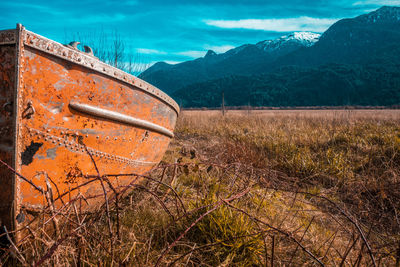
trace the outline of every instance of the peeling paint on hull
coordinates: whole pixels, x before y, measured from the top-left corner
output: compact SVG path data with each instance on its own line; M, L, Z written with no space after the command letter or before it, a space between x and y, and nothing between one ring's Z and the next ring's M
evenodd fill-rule
M98 174L88 152L92 155L101 174L135 173L142 174L148 171L160 161L169 144L179 111L175 102L158 89L139 79L105 64L89 56L30 32L19 26L17 30L0 31L0 109L0 158L18 172L40 188L46 188L46 176L53 182L57 207L80 194L88 199L89 207L94 206L100 201L99 197L93 197L102 194L100 182L94 182L89 185L79 186L87 182L85 176ZM27 182L18 178L4 166L0 166L0 181L2 188L0 195L0 221L12 231L24 226L15 219L28 216L26 210L46 207L46 198ZM83 106L95 107L111 114L99 117L89 113L83 113L71 108L71 103L79 103ZM127 185L132 181L129 177L112 178L111 184L117 188ZM125 118L131 118L130 122L146 122L139 127L113 118L120 113Z

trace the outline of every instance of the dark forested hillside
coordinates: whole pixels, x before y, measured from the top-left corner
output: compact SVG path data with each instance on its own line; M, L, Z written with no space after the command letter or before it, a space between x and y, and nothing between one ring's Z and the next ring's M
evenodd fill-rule
M334 24L325 32L314 46L296 51L280 57L274 64L275 66L296 65L305 67L316 66L323 64L335 62L336 63L361 63L370 60L371 56L389 47L393 44L400 44L400 8L396 7L383 7L368 14L362 15L352 19L344 19L339 21Z
M208 53L206 57L176 65L156 64L141 76L170 93L183 107L216 107L221 105L221 93L224 92L226 105L237 106L249 105L256 106L301 106L354 105L400 105L400 7L383 7L373 12L351 19L340 20L330 27L319 39L305 45L292 46L281 53L271 52L265 45L260 49L259 45L274 42L275 47L280 42L274 41L265 41L255 45L245 45L222 54Z
M395 105L400 103L400 46L391 49L392 53L386 51L376 55L364 64L329 64L313 68L304 68L296 66L284 67L274 73L249 76L231 76L220 79L190 85L175 92L172 96L184 107L216 107L221 105L221 95L224 90L226 105L237 106L243 105L262 106L327 106L350 105Z
M142 73L139 77L153 84L166 92L171 94L180 88L195 83L202 82L231 75L251 75L268 71L274 65L271 65L277 58L304 47L308 47L318 40L319 34L300 32L284 36L275 40L267 40L254 44L246 44L230 50L222 54L217 54L213 51L209 50L204 57L174 65L169 64L162 62L157 63Z

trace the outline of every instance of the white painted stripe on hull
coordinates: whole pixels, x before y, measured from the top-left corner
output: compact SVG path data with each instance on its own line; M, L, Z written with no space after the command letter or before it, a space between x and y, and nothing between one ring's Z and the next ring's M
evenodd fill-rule
M79 112L97 117L119 123L121 123L140 128L159 133L171 138L175 137L174 136L173 132L161 126L148 121L136 118L117 112L108 110L94 106L86 104L75 102L70 102L69 107L74 110Z

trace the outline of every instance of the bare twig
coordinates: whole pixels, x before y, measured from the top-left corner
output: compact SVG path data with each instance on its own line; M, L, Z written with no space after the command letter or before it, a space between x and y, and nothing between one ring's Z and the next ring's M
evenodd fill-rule
M0 163L4 165L15 174L20 178L31 185L32 187L38 191L43 194L44 193L43 189L37 186L30 180L26 178L19 173L13 168L10 166L5 162L0 159Z
M6 235L7 239L11 246L13 250L18 255L17 258L23 265L27 265L27 263L24 257L12 240L12 239L9 234L7 230L6 226L3 226L4 231Z
M227 202L225 202L228 206L246 215L251 218L251 219L259 222L274 230L279 233L287 237L297 244L299 247L318 263L322 266L325 266L318 258L301 244L297 239L292 236L292 234L275 227L270 224L259 219L251 215L247 212L239 208L234 206Z
M300 240L299 241L300 244L302 242L304 237L308 230L315 218L315 216L314 216L309 223L306 228ZM297 245L295 250L292 255L288 264L288 266L290 266L294 257L295 256L299 246Z
M217 202L214 207L209 210L203 214L198 218L177 238L173 241L161 255L158 259L155 265L155 266L159 266L160 263L163 257L176 245L178 241L182 239L186 234L188 232L200 221L209 214L219 208L222 204L227 203L228 203L234 200L242 197L247 194L250 190L250 187L236 195L233 196L227 199L224 199Z

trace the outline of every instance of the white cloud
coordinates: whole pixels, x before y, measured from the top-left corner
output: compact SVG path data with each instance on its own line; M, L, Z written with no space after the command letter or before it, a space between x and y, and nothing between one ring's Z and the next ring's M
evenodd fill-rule
M163 62L174 65L177 64L181 63L181 61L175 61L167 60Z
M205 20L204 22L208 25L217 27L221 28L234 29L244 29L259 30L281 32L302 31L323 32L331 25L339 19L315 18L303 16L303 17L294 18L274 19L252 19L230 20Z
M203 57L206 53L206 51L184 51L175 53L176 55L180 55L189 57L194 58Z
M154 49L140 48L138 48L136 49L138 53L145 54L152 54L163 55L167 54L166 52Z
M364 1L358 1L354 3L353 2L353 6L357 6L374 5L379 6L388 5L393 6L400 5L400 0L368 0Z
M217 53L223 53L231 49L235 48L234 46L228 45L216 46L212 46L206 45L204 48L208 50L212 50L216 52Z

